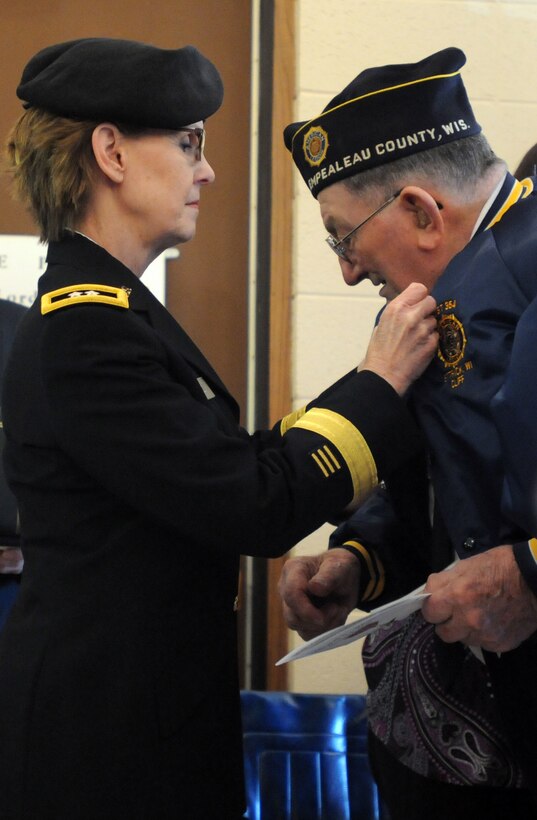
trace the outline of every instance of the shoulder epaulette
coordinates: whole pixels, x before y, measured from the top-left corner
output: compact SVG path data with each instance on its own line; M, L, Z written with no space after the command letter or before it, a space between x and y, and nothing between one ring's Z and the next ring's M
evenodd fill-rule
M43 295L41 299L41 313L44 314L65 307L87 303L96 303L105 304L121 308L128 309L129 305L128 293L125 289L106 285L82 284L58 289Z

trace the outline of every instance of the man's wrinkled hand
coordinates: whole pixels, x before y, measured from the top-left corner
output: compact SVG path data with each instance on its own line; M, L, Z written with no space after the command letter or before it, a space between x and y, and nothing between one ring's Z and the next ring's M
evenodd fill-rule
M349 551L336 548L318 555L291 558L284 565L277 589L282 597L284 617L289 628L296 631L303 639L308 640L328 630L345 623L348 614L357 604L360 574L359 562Z
M510 545L503 545L460 561L451 568L430 576L424 591L432 593L423 605L422 612L425 619L436 625L436 632L441 639L449 643L460 641L470 646L478 646L488 651L503 652L515 648L537 630L537 599L522 577Z

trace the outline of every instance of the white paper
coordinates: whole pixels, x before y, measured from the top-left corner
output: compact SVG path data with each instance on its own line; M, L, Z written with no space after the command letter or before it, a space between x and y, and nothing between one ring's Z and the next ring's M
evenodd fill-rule
M420 608L424 599L428 597L430 593L424 593L422 587L397 600L377 608L362 618L335 628L324 633L310 640L293 650L276 662L276 666L301 658L346 645L362 637L395 620L401 620Z

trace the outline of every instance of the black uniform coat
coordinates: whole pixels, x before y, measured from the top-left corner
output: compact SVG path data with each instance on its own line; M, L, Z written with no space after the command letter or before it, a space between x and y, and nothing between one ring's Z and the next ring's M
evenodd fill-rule
M19 547L19 530L17 509L15 499L7 484L4 472L0 464L0 545ZM0 379L2 379L18 324L28 309L17 303L0 298ZM13 576L0 576L0 599L3 595L2 584L13 580ZM3 450L4 438L2 416L0 412L0 450Z
M387 384L371 373L350 374L325 393L299 421L296 413L272 430L251 437L239 427L237 406L205 359L173 318L130 271L95 244L77 234L51 245L37 300L23 320L8 368L4 395L7 472L20 504L25 570L21 593L6 627L0 649L0 818L32 820L227 818L240 816L243 804L241 738L236 661L235 611L239 554L279 555L319 524L362 496L418 445L417 433L401 401ZM361 430L369 444L357 448Z
M8 486L4 472L0 463L0 546L18 547L20 543L18 514L16 500ZM0 378L2 378L7 360L19 321L25 313L27 308L10 300L0 299ZM19 589L20 574L0 574L0 628L2 627ZM0 452L3 448L4 440L3 427L0 414Z

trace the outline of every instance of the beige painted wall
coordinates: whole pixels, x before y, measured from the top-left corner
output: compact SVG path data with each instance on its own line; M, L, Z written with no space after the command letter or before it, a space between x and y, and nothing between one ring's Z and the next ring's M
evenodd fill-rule
M463 75L476 115L495 150L513 170L529 146L537 142L537 0L480 0L332 0L297 0L297 86L296 119L310 119L320 112L327 102L364 68L390 63L413 62L449 45L461 47L468 57ZM323 241L324 232L316 203L297 174L295 182L294 225L293 405L297 408L361 359L380 301L369 282L351 290L342 282L337 261ZM306 692L349 692L365 690L358 643L317 656L294 662L289 667L289 689ZM296 547L295 552L307 553L324 550L331 527L326 526ZM290 635L290 648L300 640Z

